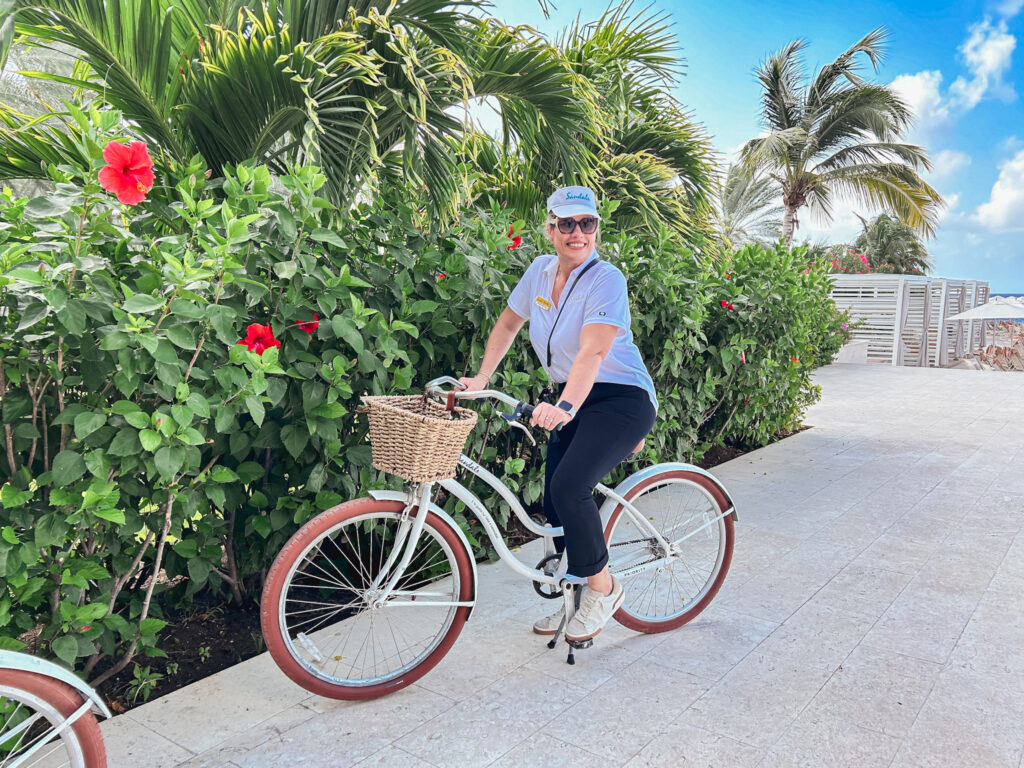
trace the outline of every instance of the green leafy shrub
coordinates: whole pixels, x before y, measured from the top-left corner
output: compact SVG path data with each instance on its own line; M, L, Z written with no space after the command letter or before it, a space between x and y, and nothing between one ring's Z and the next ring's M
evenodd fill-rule
M160 199L127 209L95 183L117 119L77 113L88 167L49 167L55 192L39 199L0 200L0 400L0 645L51 652L98 683L127 666L136 655L162 656L157 640L166 610L203 593L241 602L256 595L271 559L296 528L316 513L366 489L400 482L372 471L365 421L356 411L361 394L412 393L431 377L472 370L515 282L546 242L539 231L527 230L522 247L510 249L509 227L524 228L501 209L469 211L443 231L429 226L405 189L395 188L342 213L319 194L325 179L315 168L298 168L276 181L264 167L240 166L209 182L199 160L161 180ZM663 460L684 460L725 439L760 444L795 421L815 395L807 372L834 355L836 323L824 274L804 275L786 250L743 249L722 267L699 262L665 239L642 243L608 229L604 256L621 266L631 281L638 343L654 374L663 405L648 454ZM503 460L504 478L533 505L541 499L541 456L487 412L467 444L466 453L483 464ZM533 401L546 381L527 344L521 342L509 355L494 385ZM481 555L488 554L479 527L454 509Z

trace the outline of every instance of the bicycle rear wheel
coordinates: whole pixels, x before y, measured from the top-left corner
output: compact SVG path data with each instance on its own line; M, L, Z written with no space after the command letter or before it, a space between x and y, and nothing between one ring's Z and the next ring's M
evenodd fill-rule
M374 698L400 689L416 681L437 664L453 644L469 615L470 607L451 604L473 600L473 568L471 555L454 529L439 516L429 512L409 566L388 600L377 608L374 586L386 583L389 574L381 574L402 521L403 503L365 498L341 504L317 516L297 532L277 556L269 572L261 602L261 622L268 649L281 670L304 689L329 698L356 700Z
M625 497L674 549L667 558L654 537L636 523L621 504L613 510L605 529L610 571L622 582L626 598L614 617L623 625L640 632L653 633L674 629L690 621L704 610L720 589L730 565L734 544L734 522L731 515L721 516L730 506L720 488L709 477L687 470L668 470L654 475L634 487Z
M84 702L82 696L66 683L34 672L4 669L0 683L0 765L39 768L106 768L106 756L100 729L94 713L88 711L59 733L54 732L77 711ZM47 744L27 758L29 751L40 744Z

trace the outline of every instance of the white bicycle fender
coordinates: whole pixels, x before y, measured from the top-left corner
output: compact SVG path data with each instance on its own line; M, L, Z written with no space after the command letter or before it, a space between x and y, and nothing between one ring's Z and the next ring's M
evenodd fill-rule
M108 719L113 715L99 694L72 672L54 663L28 654L4 650L0 650L0 670L7 669L30 672L55 679L65 683L72 687L82 695L84 699L92 703L94 709Z
M468 552L472 570L471 598L475 605L477 595L477 565L473 554L473 550L461 528L449 514L432 502L429 510L448 523L457 534ZM398 501L404 503L409 502L406 494L400 491L373 490L368 493L374 499L381 500ZM471 606L468 618L473 613Z
M654 475L666 471L687 471L705 476L712 481L721 492L732 509L732 517L734 521L738 519L735 504L730 494L717 478L705 469L691 464L679 462L668 462L650 466L636 472L626 478L617 486L613 489L616 494L625 497L636 485ZM600 511L603 520L607 520L617 503L609 497L603 504Z

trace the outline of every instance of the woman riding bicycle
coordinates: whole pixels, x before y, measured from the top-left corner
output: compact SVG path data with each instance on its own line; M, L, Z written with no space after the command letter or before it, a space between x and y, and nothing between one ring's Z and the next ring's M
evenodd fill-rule
M564 527L564 539L555 540L558 551L566 551L568 574L587 578L588 585L578 611L565 629L566 639L576 643L596 636L625 599L621 584L608 572L608 553L593 490L600 480L642 443L655 421L657 403L653 382L633 341L625 276L613 265L600 260L595 248L600 220L593 191L584 187L564 187L548 197L546 235L556 253L535 259L514 289L487 342L479 374L459 380L470 390L484 390L524 323L530 321L529 338L550 380L560 388L556 405L541 402L533 412L531 423L551 431L545 470L544 511L551 525ZM555 635L564 618L564 606L558 613L534 623L536 634Z

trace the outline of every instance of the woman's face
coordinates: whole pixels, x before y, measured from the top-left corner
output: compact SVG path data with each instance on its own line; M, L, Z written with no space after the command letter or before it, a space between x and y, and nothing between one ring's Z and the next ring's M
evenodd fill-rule
M597 229L587 235L578 224L574 226L571 232L567 234L560 231L556 223L552 222L547 227L547 237L554 247L557 254L574 262L581 261L590 255L594 249L598 233ZM570 217L562 221L572 220L577 222L595 218L584 214Z

